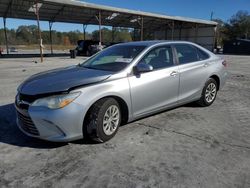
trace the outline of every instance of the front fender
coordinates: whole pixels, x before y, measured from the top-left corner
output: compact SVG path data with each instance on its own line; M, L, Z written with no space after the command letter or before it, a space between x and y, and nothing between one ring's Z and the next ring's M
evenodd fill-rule
M111 81L98 83L98 84L93 85L82 88L78 88L78 89L73 91L80 91L83 93L73 102L80 104L84 108L84 112L83 117L84 117L91 106L97 101L103 98L113 96L121 98L127 105L129 111L128 115L130 120L132 117L130 90L129 83L127 77L125 78L119 79Z

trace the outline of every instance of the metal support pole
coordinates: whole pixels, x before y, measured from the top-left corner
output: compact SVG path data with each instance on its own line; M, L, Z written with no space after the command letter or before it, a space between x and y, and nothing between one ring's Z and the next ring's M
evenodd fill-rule
M134 27L133 32L133 41L136 41L136 29Z
M53 54L53 45L52 34L52 30L53 22L49 21L49 30L50 38L50 42L51 54Z
M211 22L213 19L214 12L212 10L210 17Z
M36 0L36 13L35 11L37 18L38 33L40 42L39 47L40 45L40 50L41 62L43 62L43 56L42 41L42 37L40 28L39 17L38 0L37 2Z
M5 41L7 54L9 54L8 40L7 35L6 22L6 18L4 17L3 19L4 27Z
M143 41L144 37L144 30L143 32L144 28L144 19L145 18L141 17L141 41Z
M195 24L195 43L197 43L198 29L198 24Z
M101 11L99 11L99 19L98 17L99 21L99 45L103 44L102 43L102 33L101 28L102 20L101 15Z
M213 46L211 50L213 53L214 49L215 47L217 50L217 44L218 46L217 41L217 36L216 38L217 34L217 26L215 26L214 29L214 35Z
M86 40L86 29L84 29L84 40Z
M168 29L166 24L165 33L165 40L167 40L168 30L166 29Z
M175 23L176 22L172 21L172 29L171 27L172 31L172 40L174 40L174 31Z
M112 26L112 42L114 42L114 39L115 35L114 37L115 33L115 28L116 27Z
M182 23L180 24L179 33L179 40L183 39L182 38Z
M83 24L83 28L84 40L86 40L86 29L88 25Z

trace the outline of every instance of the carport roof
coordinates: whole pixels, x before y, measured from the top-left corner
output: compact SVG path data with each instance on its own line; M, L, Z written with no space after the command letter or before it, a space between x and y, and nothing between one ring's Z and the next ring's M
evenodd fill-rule
M141 19L143 16L143 23L144 27L157 28L167 25L173 21L184 24L196 24L212 27L217 25L216 22L198 19L187 18L175 16L170 16L146 12L131 10L100 5L78 1L70 0L39 0L38 2L43 4L39 10L40 20L44 21L57 22L62 22L84 24L91 24L98 25L99 23L96 18L99 14L99 10L101 13L101 21L102 25L120 27L139 28ZM36 15L32 12L27 11L35 4L35 0L0 0L0 17L9 18L14 18L36 20Z

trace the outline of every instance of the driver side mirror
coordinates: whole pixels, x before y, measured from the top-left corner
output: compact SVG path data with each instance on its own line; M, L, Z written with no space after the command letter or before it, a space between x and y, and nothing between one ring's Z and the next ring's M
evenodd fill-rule
M139 63L133 68L135 69L133 69L135 74L143 73L148 72L149 72L153 71L153 67L152 66L145 63Z

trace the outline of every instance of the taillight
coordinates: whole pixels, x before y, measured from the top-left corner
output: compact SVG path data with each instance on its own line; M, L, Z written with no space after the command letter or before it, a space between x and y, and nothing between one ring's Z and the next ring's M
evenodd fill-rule
M223 66L226 67L229 65L227 63L225 59L222 63Z

